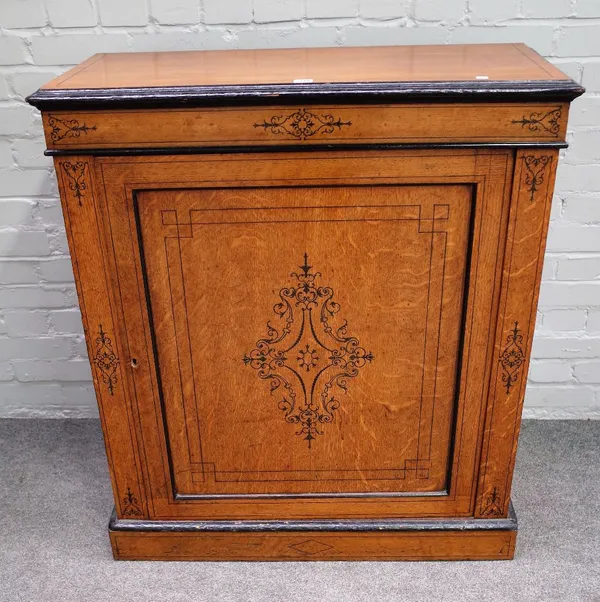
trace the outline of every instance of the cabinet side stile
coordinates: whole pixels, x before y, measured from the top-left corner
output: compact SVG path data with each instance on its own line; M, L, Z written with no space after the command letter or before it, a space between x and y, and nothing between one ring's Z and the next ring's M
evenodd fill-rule
M485 430L481 459L475 516L481 518L506 517L509 511L510 491L532 344L543 261L559 150L532 148L519 150L515 153L515 166L498 313L495 336Z
M110 280L107 276L107 266L103 251L102 227L97 205L97 196L94 178L94 157L73 155L53 158L58 181L63 213L88 353L104 436L106 450L114 495L117 515L123 518L148 518L144 481L140 469L134 423L130 408L124 374L128 360L121 343L114 313Z

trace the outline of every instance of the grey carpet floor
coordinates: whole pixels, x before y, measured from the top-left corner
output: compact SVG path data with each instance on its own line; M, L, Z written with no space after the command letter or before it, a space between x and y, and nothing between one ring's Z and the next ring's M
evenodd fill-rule
M509 562L361 562L273 563L113 562L106 530L112 500L99 423L92 420L64 421L0 420L0 601L5 602L105 602L233 601L238 602L347 602L525 601L600 602L600 422L525 422L522 435L512 496L520 523L516 560Z

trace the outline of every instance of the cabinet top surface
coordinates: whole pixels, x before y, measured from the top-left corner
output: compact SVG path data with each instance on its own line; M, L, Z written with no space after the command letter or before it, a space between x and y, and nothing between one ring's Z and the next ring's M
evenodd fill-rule
M581 93L581 87L524 44L400 46L216 51L198 51L98 54L45 85L28 100L41 108L60 108L57 103L96 103L141 102L173 104L217 97L222 101L231 98L269 96L272 104L285 97L329 97L330 102L340 100L339 95L362 96L373 94L395 95L398 100L414 100L416 95L429 96L474 95L540 93L575 97ZM43 106L47 100L53 101L53 107Z

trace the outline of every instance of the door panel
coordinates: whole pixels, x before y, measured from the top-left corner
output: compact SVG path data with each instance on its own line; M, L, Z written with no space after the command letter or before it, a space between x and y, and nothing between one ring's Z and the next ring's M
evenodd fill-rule
M419 151L413 150L220 155L98 159L96 169L104 251L112 284L111 302L124 344L123 377L132 401L132 426L138 434L150 517L166 519L279 519L472 515L489 374L493 360L490 332L496 314L508 204L507 175L513 167L510 151Z
M472 192L471 186L385 186L164 190L140 192L137 197L144 261L152 312L176 488L179 494L286 494L386 492L443 492L450 469L450 430L456 406L456 386Z

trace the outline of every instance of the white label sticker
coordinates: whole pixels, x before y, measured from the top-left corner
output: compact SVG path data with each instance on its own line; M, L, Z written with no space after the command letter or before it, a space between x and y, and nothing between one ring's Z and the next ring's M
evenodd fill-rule
M301 78L299 79L295 79L294 78L293 83L314 83L314 80L309 78Z
M477 75L475 78L475 79L480 80L489 80L489 76L485 75Z

